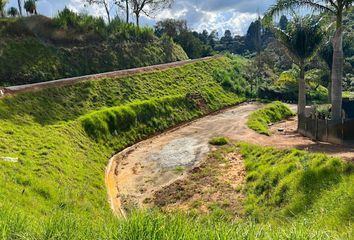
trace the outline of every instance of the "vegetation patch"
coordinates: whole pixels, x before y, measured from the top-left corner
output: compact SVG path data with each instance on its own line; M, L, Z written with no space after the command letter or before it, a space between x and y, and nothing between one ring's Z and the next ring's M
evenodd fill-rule
M149 28L138 28L132 24L127 24L116 19L107 26L103 19L90 16L79 15L66 9L54 19L47 18L43 16L35 16L24 18L5 19L6 24L0 30L1 35L0 52L0 85L4 86L25 84L52 80L57 79L91 74L171 62L189 59L181 47L170 41L165 41L154 36L153 30Z
M123 132L127 132L133 129L139 129L143 131L142 134L148 135L154 132L161 131L169 127L181 122L192 119L194 117L202 115L203 113L193 101L184 96L176 96L172 97L166 97L158 99L153 99L135 102L124 106L110 108L88 114L84 116L80 119L85 130L88 135L97 140L109 141L109 139Z
M309 228L324 229L335 232L342 233L344 239L349 237L352 233L353 222L352 205L354 197L354 191L350 186L354 181L354 165L351 163L346 163L339 159L327 156L323 154L313 154L298 150L277 150L273 148L265 148L253 145L245 144L239 144L238 148L245 162L246 170L246 183L245 192L246 196L245 209L246 213L254 218L258 221L272 221L278 224L283 221L289 221L289 219L295 224L300 224L305 222Z
M278 101L271 103L258 110L257 110L251 114L249 118L247 123L248 127L252 129L261 134L268 135L268 136L271 134L269 129L268 124L277 122L281 120L286 119L292 116L294 116L294 113L284 104Z
M229 140L227 138L223 137L215 137L209 140L209 144L219 146L225 145L229 143Z
M245 82L241 74L234 71L234 61L229 58L221 58L198 62L170 69L131 76L123 78L109 78L62 87L21 94L0 99L0 158L18 158L17 162L0 161L0 208L22 212L34 224L48 220L54 211L61 215L72 214L74 218L105 219L112 214L107 201L104 180L104 172L108 159L117 152L138 141L174 125L222 108L244 101L246 95L238 95L231 91L225 90L214 77L213 72L225 69L229 75L235 74L239 76L235 81ZM4 217L0 221L7 221Z

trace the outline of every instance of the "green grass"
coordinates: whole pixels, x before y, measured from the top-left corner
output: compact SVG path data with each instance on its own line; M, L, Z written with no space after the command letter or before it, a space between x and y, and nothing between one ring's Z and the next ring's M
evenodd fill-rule
M209 140L209 144L219 146L225 145L229 143L229 140L227 138L223 137L215 137Z
M17 211L22 211L28 218L43 219L49 218L53 212L68 213L80 216L84 215L88 219L99 219L112 215L107 201L104 180L104 171L110 157L127 146L174 125L233 104L241 103L246 98L223 88L215 77L214 71L226 70L238 82L243 83L242 75L236 73L233 60L224 57L218 59L196 63L172 69L117 79L105 79L45 90L8 97L0 100L0 157L16 157L20 160L16 163L0 161L0 209L13 208ZM185 97L190 93L201 97L196 99Z
M268 124L277 122L281 120L286 119L292 116L294 116L294 113L284 104L280 102L277 101L272 103L268 104L260 109L257 110L251 114L249 118L247 123L248 127L252 129L261 134L268 135L268 136L271 134L268 127Z
M350 239L349 236L353 236L353 223L354 217L353 213L354 191L352 187L354 183L354 165L351 163L346 163L339 159L327 156L323 154L313 154L298 150L277 150L273 148L264 148L247 144L239 144L238 147L245 161L247 174L246 175L247 182L245 189L246 198L245 209L248 214L257 221L262 222L271 222L274 224L279 224L283 222L290 222L291 224L298 225L305 223L307 227L314 229L321 229L330 233L342 234L343 239Z
M343 92L343 97L346 98L354 98L354 92L346 91Z
M196 240L203 239L207 240L222 239L282 239L301 240L306 239L310 240L335 239L351 239L335 233L310 227L305 224L295 224L297 225L285 224L282 226L276 226L269 224L257 224L251 221L246 222L227 219L217 215L205 217L192 216L180 213L168 214L163 214L156 211L148 212L136 212L130 215L127 221L116 219L112 217L104 219L98 219L94 222L76 215L59 215L54 213L52 217L42 222L37 226L32 223L23 215L10 211L6 211L0 210L0 216L6 218L8 222L0 222L0 230L2 230L2 239L21 239L25 240L36 239L61 239L65 240L102 239L130 240L135 239L168 240L181 239Z
M90 217L88 212L70 213L59 210L53 211L47 218L35 219L30 215L26 214L26 209L17 210L9 208L0 208L0 230L3 239L154 239L273 239L352 239L353 233L353 206L354 192L352 186L354 179L354 166L338 159L329 157L322 154L310 154L306 152L297 150L279 150L242 143L218 150L219 154L239 151L244 159L246 166L246 184L242 191L246 194L245 206L248 217L241 219L237 219L216 209L210 214L201 216L194 213L187 214L178 212L170 213L162 213L157 210L132 212L126 220L116 218L112 215L100 216L93 221Z

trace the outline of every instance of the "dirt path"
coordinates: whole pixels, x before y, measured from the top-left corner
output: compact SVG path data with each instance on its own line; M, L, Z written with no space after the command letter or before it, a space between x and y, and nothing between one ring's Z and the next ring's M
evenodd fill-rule
M257 103L250 103L231 108L218 114L205 117L137 144L119 153L110 160L106 175L106 182L112 209L118 214L124 214L125 210L134 207L144 207L146 202L152 197L153 193L179 179L183 178L186 170L198 164L207 154L212 148L208 143L209 139L216 136L225 136L233 140L247 142L265 146L271 146L281 148L288 148L293 147L318 152L322 152L352 160L354 159L354 149L330 144L318 143L312 141L297 134L295 131L297 123L294 119L276 125L272 127L273 135L269 137L258 134L247 128L246 124L248 117L254 110L258 109L261 105ZM282 133L277 131L281 128L285 130Z

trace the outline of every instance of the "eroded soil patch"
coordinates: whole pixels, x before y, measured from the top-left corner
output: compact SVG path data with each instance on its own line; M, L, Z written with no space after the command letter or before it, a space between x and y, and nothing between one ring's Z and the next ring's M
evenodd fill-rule
M187 176L156 192L150 202L168 212L177 210L188 211L194 211L206 214L213 212L215 210L223 210L234 216L242 217L243 213L242 209L244 198L242 191L245 181L245 167L241 157L237 152L231 152L234 148L230 147L228 148L216 151L209 155L206 160L199 165L188 171Z

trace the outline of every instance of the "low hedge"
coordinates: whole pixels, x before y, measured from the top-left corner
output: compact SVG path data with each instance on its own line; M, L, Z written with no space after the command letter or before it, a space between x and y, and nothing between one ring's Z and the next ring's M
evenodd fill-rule
M248 127L252 129L261 134L267 135L271 135L270 130L269 132L268 124L280 121L281 120L294 116L294 113L284 104L278 101L277 101L267 105L262 108L257 110L251 114L249 118L247 123Z

